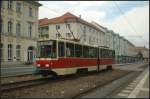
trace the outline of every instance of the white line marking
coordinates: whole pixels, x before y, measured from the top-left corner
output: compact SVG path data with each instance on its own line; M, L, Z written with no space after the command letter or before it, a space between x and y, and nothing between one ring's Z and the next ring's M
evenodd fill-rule
M136 82L131 82L133 83L129 83L132 84L136 84Z
M136 98L137 94L141 91L140 90L144 84L146 80L149 75L149 72L147 72L143 78L142 80L141 78L141 80L137 86L136 87L131 93L128 97L129 98Z
M124 89L134 89L131 87L127 87Z
M128 96L128 94L120 93L116 96Z
M145 91L149 91L149 88L142 88L139 90Z
M135 87L133 86L135 85L132 84L128 85L128 87Z
M122 90L122 92L128 93L132 92L129 90Z

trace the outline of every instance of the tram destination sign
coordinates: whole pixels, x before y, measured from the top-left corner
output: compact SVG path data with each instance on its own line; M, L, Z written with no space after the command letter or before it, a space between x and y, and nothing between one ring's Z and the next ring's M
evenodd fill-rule
M43 42L38 42L40 46L41 45L53 45L53 41L41 41Z

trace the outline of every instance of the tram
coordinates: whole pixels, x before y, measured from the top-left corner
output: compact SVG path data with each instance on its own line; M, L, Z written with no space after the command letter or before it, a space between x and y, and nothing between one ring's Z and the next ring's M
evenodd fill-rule
M56 39L52 40L48 40L38 41L38 56L36 60L36 66L38 71L41 75L46 76L50 74L55 75L65 75L72 74L80 72L91 71L99 71L103 69L112 69L112 64L115 64L115 51L105 47L101 47L85 44L80 44L82 43L66 40L59 40Z

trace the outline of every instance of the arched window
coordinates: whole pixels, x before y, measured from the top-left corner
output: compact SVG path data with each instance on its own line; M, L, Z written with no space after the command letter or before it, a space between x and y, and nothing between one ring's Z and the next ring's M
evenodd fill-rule
M21 26L19 22L16 24L16 35L19 36L20 36L21 28Z
M8 33L12 33L12 22L10 21L8 21Z

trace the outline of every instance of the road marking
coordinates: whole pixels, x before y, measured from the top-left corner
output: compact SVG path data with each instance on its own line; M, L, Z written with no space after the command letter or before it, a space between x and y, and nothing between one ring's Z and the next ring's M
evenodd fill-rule
M138 82L131 82L133 83L129 83L132 84L136 84Z
M128 93L132 92L129 90L122 90L122 92Z
M124 93L120 93L116 96L127 96L129 95Z
M130 87L126 87L126 89L130 89L129 90L134 88Z
M147 72L143 78L142 80L141 78L141 80L137 86L136 87L131 93L128 97L129 98L136 98L137 94L141 91L140 90L144 84L146 80L149 75L149 72Z
M133 83L137 83L139 81L135 80L134 79Z
M132 84L128 85L128 87L135 87L133 86L135 85Z
M149 91L149 88L142 88L139 90L145 91Z

